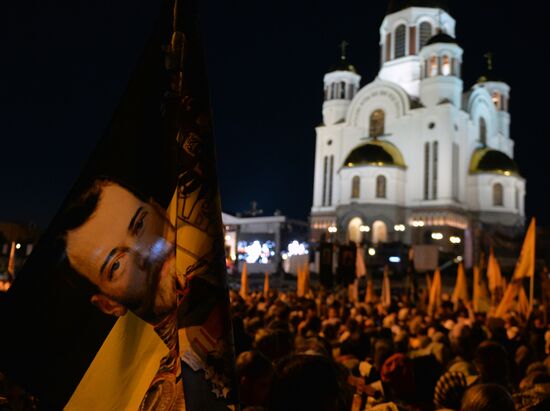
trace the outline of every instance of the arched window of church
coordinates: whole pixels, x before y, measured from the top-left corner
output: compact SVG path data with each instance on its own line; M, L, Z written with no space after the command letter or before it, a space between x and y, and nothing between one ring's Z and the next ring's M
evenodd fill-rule
M429 76L432 77L437 75L438 73L438 58L435 56L431 56L429 62Z
M384 133L385 114L383 110L377 109L371 113L369 121L369 137L375 137L383 135Z
M432 35L432 25L428 22L422 22L419 27L420 36L419 37L419 49L423 47L431 37Z
M497 110L501 110L501 96L500 92L496 91L495 90L492 94L492 100Z
M352 179L351 198L355 198L353 199L359 198L360 194L360 177L358 176L354 176Z
M444 55L442 59L442 74L446 76L451 74L451 64L449 56L445 55Z
M486 145L487 137L487 130L485 118L481 117L479 119L479 138L480 142L484 145Z
M379 198L386 198L386 177L382 175L378 175L376 179L376 197Z
M362 242L363 238L363 232L361 232L361 227L363 224L362 218L357 217L353 218L352 218L348 224L347 236L349 241L358 244Z
M345 99L346 97L346 83L343 81L341 81L340 84L340 93L339 98L341 99Z
M397 27L395 31L394 54L394 58L399 58L405 56L406 36L406 28L404 24L402 24Z
M383 221L377 220L373 222L372 229L372 242L374 243L387 242L387 227L386 225Z
M493 186L493 206L503 206L503 188L502 184L496 182Z

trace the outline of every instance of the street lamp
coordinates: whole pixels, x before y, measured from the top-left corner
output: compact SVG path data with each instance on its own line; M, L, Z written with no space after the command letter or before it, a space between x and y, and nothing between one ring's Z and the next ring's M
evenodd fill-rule
M457 236L451 236L449 239L450 242L454 244L460 244L461 242L461 238Z
M330 234L331 242L335 241L334 240L334 235L337 231L337 227L335 226L329 226L327 229Z

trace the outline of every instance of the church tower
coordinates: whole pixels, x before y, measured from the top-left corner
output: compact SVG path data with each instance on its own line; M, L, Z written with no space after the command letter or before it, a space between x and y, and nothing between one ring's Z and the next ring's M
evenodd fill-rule
M416 0L401 1L395 0L390 2L387 14L380 27L380 38L381 68L379 74L379 78L399 84L412 98L419 98L419 91L421 75L421 60L418 53L439 30L453 37L455 36L455 21L448 13L444 1Z
M338 64L329 72L324 76L324 92L323 115L323 124L330 125L340 122L344 119L351 101L357 92L359 88L361 78L356 72L355 67L348 62L346 52L347 42L343 41L341 45L341 55Z
M455 107L460 108L462 99L463 83L460 76L463 49L456 44L455 39L443 32L439 32L429 40L422 48L420 52L421 64L421 73L420 100L424 106L429 107L445 102L451 102Z

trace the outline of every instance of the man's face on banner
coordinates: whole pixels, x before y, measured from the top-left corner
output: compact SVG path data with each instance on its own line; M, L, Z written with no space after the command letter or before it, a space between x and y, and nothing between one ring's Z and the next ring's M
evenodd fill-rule
M176 287L174 230L161 209L139 199L128 190L115 183L107 183L102 186L100 198L93 214L79 227L68 232L66 238L68 258L73 268L86 277L99 288L100 292L92 297L92 302L105 313L120 316L129 309L146 321L155 322L175 309L177 304Z

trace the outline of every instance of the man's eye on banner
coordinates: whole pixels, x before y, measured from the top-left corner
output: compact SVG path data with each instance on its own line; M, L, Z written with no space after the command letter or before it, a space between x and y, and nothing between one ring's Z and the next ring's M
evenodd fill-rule
M99 144L66 201L24 267L0 308L7 313L6 338L0 339L0 370L37 396L41 408L77 410L132 409L146 410L231 409L236 402L235 393L233 344L229 316L220 205L216 180L214 151L203 57L195 26L196 15L194 2L177 0L163 6L160 28L152 37L106 134Z

